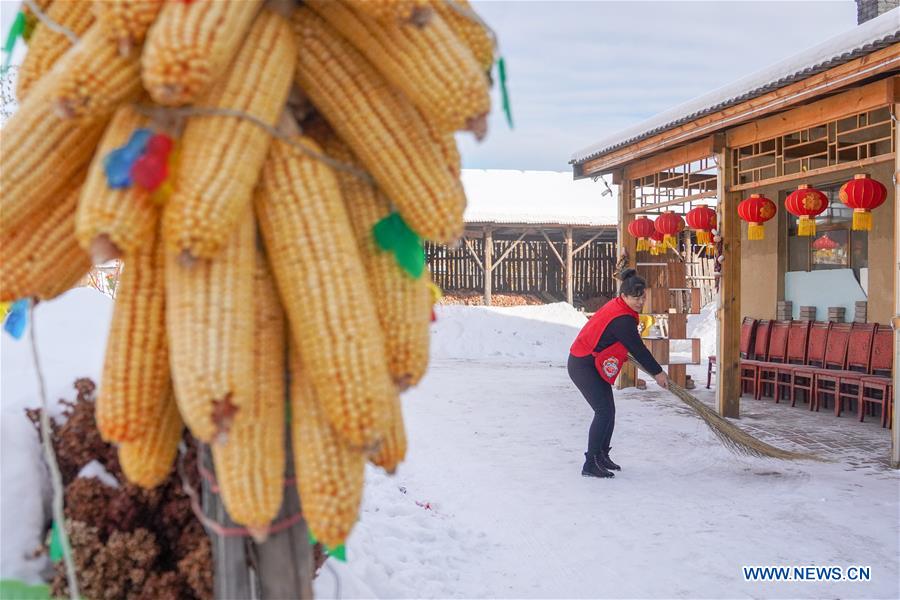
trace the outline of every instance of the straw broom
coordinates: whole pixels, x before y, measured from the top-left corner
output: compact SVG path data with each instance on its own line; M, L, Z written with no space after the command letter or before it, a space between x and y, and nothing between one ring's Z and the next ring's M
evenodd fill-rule
M792 452L780 449L757 439L718 414L679 385L669 380L668 390L694 411L706 424L725 447L733 453L762 458L771 458L783 460L809 460L823 462L827 461L813 454ZM646 371L629 353L629 360L639 370Z

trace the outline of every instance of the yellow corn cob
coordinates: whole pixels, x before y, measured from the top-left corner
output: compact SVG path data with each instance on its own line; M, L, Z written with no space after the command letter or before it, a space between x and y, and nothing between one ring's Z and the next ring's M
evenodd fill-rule
M384 357L384 342L375 311L373 298L365 281L364 269L341 198L337 180L329 167L279 140L273 143L255 199L257 216L282 300L287 312L292 334L323 407L338 435L354 447L372 449L385 435L393 390ZM322 152L309 138L295 137L297 142L316 152Z
M193 104L220 76L239 49L261 4L261 0L215 1L182 2L172 1L165 4L147 35L147 39L142 56L142 75L144 86L156 102L166 105Z
M374 18L388 22L396 22L402 24L410 23L420 28L432 22L433 10L428 5L428 0L346 0L350 4Z
M440 17L433 18L427 27L417 28L395 22L384 22L370 16L362 7L370 4L364 3L356 10L345 2L334 0L307 0L307 4L322 17L368 59L384 78L401 91L439 131L473 130L481 137L486 133L486 116L490 108L488 80L468 48L463 45Z
M212 447L217 479L225 506L232 520L247 527L259 537L281 509L284 486L285 458L285 391L286 341L284 316L267 260L261 251L257 250L254 284L255 296L254 319L253 392L248 404L231 429L226 442Z
M0 237L0 301L4 302L32 296L42 299L50 299L70 289L89 271L92 265L89 256L79 247L74 234L75 211L80 192L82 175L71 182L71 189L59 198L59 202L50 204L35 213L17 229Z
M212 258L228 238L240 213L251 203L253 191L271 140L270 134L249 120L228 116L198 116L190 119L181 140L182 161L177 178L176 191L169 200L164 215L166 241L170 250L204 258ZM290 25L284 17L267 10L260 13L235 60L224 77L200 103L205 106L237 110L248 113L271 125L275 124L286 101L292 79L296 50Z
M317 395L297 352L295 344L291 344L291 419L292 441L298 492L301 499L304 517L311 533L316 540L330 548L334 548L344 543L357 519L364 483L365 453L347 446L335 433L322 409L321 397Z
M130 442L122 443L118 449L119 463L128 481L147 489L153 488L165 481L172 469L178 450L178 446L182 438L183 425L172 390L169 388L156 411L150 426L142 436Z
M224 441L229 429L251 396L253 359L253 285L255 234L252 208L249 204L220 254L212 260L200 260L188 266L174 254L167 253L165 273L166 279L166 321L170 353L170 362L176 397L182 417L194 436L206 443Z
M116 44L108 38L100 24L94 23L70 52L72 61L66 71L60 74L52 93L57 113L63 118L84 118L110 114L122 103L136 99L141 91L140 66L138 57L124 57L119 54Z
M106 34L117 46L122 56L129 56L133 50L141 45L149 29L163 5L163 0L95 0L94 5L94 13L98 22L103 28Z
M377 247L372 234L373 225L391 213L389 202L379 190L347 172L337 171L342 196L366 270L367 279L374 298L378 299L375 305L385 340L385 347L390 375L397 386L403 389L417 384L426 371L429 357L430 318L432 301L426 276L415 280L397 265L394 255ZM324 148L327 155L358 167L358 161L342 141L332 135L325 139Z
M29 95L30 91L41 77L49 72L53 66L72 46L72 42L65 36L38 22L29 41L28 50L19 69L17 79L17 98L20 103ZM58 0L48 7L40 6L51 19L69 29L78 36L83 35L94 21L90 0Z
M152 199L149 192L137 185L126 188L113 189L108 186L103 161L110 152L125 145L136 129L148 127L149 119L141 115L130 105L124 105L117 110L96 150L80 200L76 218L76 236L84 249L90 251L96 264L123 255L128 256L138 250L154 232L159 221L160 209Z
M23 2L21 8L25 18L25 25L23 33L23 39L29 43L38 23L40 22L36 14L31 10L27 4ZM36 4L39 9L46 14L53 0L36 0Z
M157 232L153 232L141 248L126 258L116 292L116 298L107 343L102 377L95 410L98 428L104 440L112 442L128 442L145 435L151 427L169 392L170 380L166 331L165 286L165 260L163 245Z
M394 474L398 466L405 458L407 447L407 441L400 397L397 396L392 404L391 425L389 433L377 451L370 456L371 463L381 467L390 474Z
M431 0L431 5L435 11L450 27L461 41L468 47L483 70L489 73L493 65L494 57L494 41L491 34L479 23L465 14L469 11L475 12L467 0ZM457 7L450 6L451 2Z
M392 89L365 58L320 17L308 8L302 6L295 11L294 21L299 43L297 79L302 88L340 136L347 143L401 213L411 228L427 239L445 242L456 240L462 233L465 196L460 183L444 166L441 148L432 141L428 126L416 109L399 91Z

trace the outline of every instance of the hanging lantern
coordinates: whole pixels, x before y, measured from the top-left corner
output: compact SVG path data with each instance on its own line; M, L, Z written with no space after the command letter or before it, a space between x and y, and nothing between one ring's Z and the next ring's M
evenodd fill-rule
M798 235L804 237L815 236L816 232L815 217L825 211L828 206L828 198L820 191L806 184L801 184L798 189L790 194L785 201L786 210L799 218L798 227Z
M657 218L655 222L656 231L663 234L663 247L668 247L677 252L678 251L676 237L684 228L685 224L682 217L671 211L666 211Z
M651 246L649 238L655 230L653 221L643 215L631 222L628 226L628 233L637 239L636 251L643 251L650 250Z
M664 238L664 236L654 228L654 230L651 235L650 238L651 247L650 250L651 255L658 256L663 249L662 243Z
M716 212L707 206L703 205L694 208L688 212L685 218L687 224L696 234L698 244L706 247L706 252L707 256L711 256L715 250L712 244L712 235L711 231L716 227L717 217Z
M884 203L887 193L886 187L878 181L870 178L868 174L856 174L853 179L847 182L840 188L839 197L843 203L854 210L852 225L852 229L856 231L870 231L872 227L872 216L870 211Z
M764 223L774 217L777 211L776 205L769 199L759 194L752 194L751 196L740 203L737 208L739 217L743 220L749 222L748 235L748 240L760 240L764 239Z
M840 247L840 244L829 237L827 233L815 240L812 245L815 250L834 250Z

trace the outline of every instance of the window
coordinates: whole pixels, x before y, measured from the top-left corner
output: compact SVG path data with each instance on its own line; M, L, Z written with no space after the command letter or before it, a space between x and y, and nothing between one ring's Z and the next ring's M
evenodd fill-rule
M788 247L789 258L788 271L810 271L831 269L852 268L858 280L860 276L859 269L868 267L868 236L866 231L851 231L853 211L839 200L838 195L842 183L817 188L829 198L829 207L815 219L817 231L815 237L798 237L797 232L798 217L789 214ZM781 192L782 205L790 191Z

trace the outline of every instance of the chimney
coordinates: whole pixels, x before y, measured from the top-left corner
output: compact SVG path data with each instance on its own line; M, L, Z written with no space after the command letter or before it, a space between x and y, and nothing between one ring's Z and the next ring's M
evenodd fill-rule
M900 6L900 0L856 0L857 8L857 19L859 25L877 17L884 13Z

